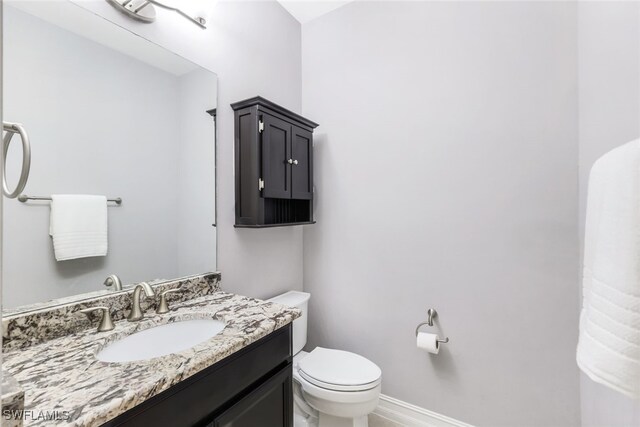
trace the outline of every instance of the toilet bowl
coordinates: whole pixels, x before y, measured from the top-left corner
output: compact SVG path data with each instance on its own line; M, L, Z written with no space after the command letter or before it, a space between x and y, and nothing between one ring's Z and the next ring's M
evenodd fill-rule
M307 321L307 309L310 293L291 291L271 299L269 301L301 309L303 315L293 322L293 346L294 358L293 362L294 392L294 427L368 427L367 416L376 408L381 390L381 370L377 365L362 356L346 351L317 347L308 353L301 350L306 343Z

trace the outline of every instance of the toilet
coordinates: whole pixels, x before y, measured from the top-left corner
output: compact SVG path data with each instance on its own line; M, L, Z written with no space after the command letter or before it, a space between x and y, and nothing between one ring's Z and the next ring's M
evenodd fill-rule
M299 308L302 312L302 316L294 321L292 333L293 337L294 417L294 427L368 427L368 415L376 408L381 390L381 370L377 365L362 356L346 351L317 347L308 353L302 350L307 341L307 312L310 293L291 291L268 300L273 303Z

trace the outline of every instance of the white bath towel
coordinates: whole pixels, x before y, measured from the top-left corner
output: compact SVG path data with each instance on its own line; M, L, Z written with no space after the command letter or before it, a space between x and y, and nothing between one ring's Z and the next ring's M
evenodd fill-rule
M105 196L85 195L52 195L50 222L50 234L53 239L55 257L57 261L99 256L106 256L108 248L107 229L107 200Z
M588 193L583 280L583 307L580 319L580 333L577 354L577 365L593 380L633 398L640 399L640 140L636 140L613 150L598 160L591 170Z

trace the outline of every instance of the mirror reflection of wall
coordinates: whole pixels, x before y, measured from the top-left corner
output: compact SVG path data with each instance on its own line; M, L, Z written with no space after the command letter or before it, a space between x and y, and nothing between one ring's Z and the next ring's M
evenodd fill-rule
M91 194L122 198L122 205L108 204L108 252L106 256L56 261L49 231L50 201L4 200L3 307L9 308L88 292L106 290L103 281L111 274L118 274L125 285L136 282L175 278L215 270L215 123L208 111L216 108L217 79L216 75L76 6L78 20L63 19L44 10L36 16L16 2L4 3L4 87L3 120L22 123L29 132L32 148L31 173L24 194L47 197L53 194ZM12 146L7 158L8 181L12 187L20 171L22 152ZM109 41L108 46L99 41L101 30ZM82 33L92 29L91 40Z

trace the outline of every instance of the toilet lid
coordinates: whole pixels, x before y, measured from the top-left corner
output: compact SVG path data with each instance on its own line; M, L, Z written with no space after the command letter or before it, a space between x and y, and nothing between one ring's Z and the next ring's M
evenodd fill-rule
M304 379L317 386L335 391L359 391L371 389L378 385L381 379L381 370L376 364L359 355L345 351L317 347L298 363L298 369L300 374Z

